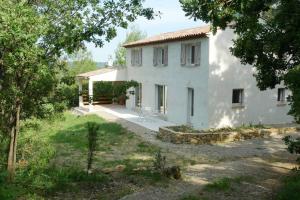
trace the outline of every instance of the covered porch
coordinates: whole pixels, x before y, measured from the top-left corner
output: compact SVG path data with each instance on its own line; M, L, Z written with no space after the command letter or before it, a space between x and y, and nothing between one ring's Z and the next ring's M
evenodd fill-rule
M74 109L82 114L87 114L91 113L99 115L109 115L115 118L125 120L143 127L153 131L158 131L159 127L168 126L173 126L174 124L170 122L163 120L160 115L156 115L152 112L149 112L146 108L142 109L140 102L139 92L134 90L140 87L140 86L130 91L125 95L134 95L138 94L138 96L134 96L133 99L139 98L134 103L137 109L134 109L134 105L130 110L123 105L113 104L110 102L105 102L100 105L96 104L94 96L100 94L94 94L94 86L95 82L112 82L116 84L120 82L128 82L127 75L127 69L106 68L77 75L76 79L79 87L79 107ZM83 93L83 82L88 83L88 102L84 102L85 97Z
M107 82L105 83L111 82L114 84L123 83L121 82L127 81L127 73L126 69L108 68L105 68L101 69L77 75L76 78L78 84L79 92L79 107L85 110L90 112L94 111L94 106L97 104L112 104L112 97L110 98L106 96L107 97L103 96L102 97L100 93L94 94L94 86L95 82ZM83 90L83 84L84 82L88 84L87 92L86 94ZM96 101L95 97L98 96L97 100ZM123 104L125 104L125 98L124 100ZM101 96L101 98L98 97Z

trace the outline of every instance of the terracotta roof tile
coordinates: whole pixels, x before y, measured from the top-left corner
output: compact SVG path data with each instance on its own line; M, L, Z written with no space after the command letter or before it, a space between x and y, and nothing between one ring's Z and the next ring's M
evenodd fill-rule
M210 26L209 25L205 26L199 27L194 28L186 29L173 32L164 33L154 36L144 39L122 45L127 48L131 47L135 47L137 46L153 44L166 42L173 41L188 39L197 38L206 36L206 34L210 32Z

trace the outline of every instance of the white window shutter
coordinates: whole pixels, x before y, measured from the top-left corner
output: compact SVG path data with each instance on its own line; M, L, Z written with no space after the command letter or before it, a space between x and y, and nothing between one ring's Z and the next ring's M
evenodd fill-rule
M155 46L153 49L153 65L156 66L157 66L158 62L157 61L158 51L156 50L158 50Z
M135 57L136 62L136 66L139 66L140 60L139 49L136 49L135 53L136 51L135 55L136 59Z
M167 46L165 47L164 48L164 66L168 66L168 46Z
M201 60L201 42L200 42L196 44L195 57L195 64L196 66L200 66Z
M139 66L142 66L142 48L140 48L139 51Z
M138 66L139 62L139 51L136 49L135 48L134 54L134 58L135 62L134 60L135 66Z
M131 66L134 66L134 51L135 50L131 49Z
M185 44L181 44L181 65L184 65L182 66L186 65L186 45Z

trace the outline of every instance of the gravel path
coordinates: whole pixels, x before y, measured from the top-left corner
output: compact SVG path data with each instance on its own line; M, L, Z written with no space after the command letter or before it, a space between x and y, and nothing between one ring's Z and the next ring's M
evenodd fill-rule
M273 192L279 184L279 178L287 174L295 165L295 156L288 153L285 146L282 141L282 136L277 135L268 138L260 139L262 138L224 144L210 145L190 145L166 143L156 139L156 133L137 125L104 112L95 113L109 121L120 123L124 127L140 136L145 140L160 147L168 154L175 154L186 159L194 160L196 164L188 166L183 172L183 180L179 181L172 181L169 187L164 188L150 187L136 193L123 197L122 200L175 200L180 199L188 194L199 192L205 184L209 183L217 179L225 177L231 177L250 176L255 178L255 183L245 185L239 190L248 191L244 194L238 193L237 196L218 197L214 196L213 199L267 199L271 199ZM300 132L294 134L300 136Z

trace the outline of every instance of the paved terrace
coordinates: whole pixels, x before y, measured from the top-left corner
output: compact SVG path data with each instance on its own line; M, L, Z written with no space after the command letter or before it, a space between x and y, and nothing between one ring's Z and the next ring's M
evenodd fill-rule
M92 112L87 112L84 110L88 110L88 105L87 108L83 107L83 109L78 108L76 109L82 111L80 112L88 113L93 114L91 113L97 114L100 116L106 113L110 115L112 115L118 118L123 119L132 123L136 124L149 130L157 132L159 129L159 127L168 126L172 126L176 124L166 121L165 121L156 116L148 114L144 113L146 112L140 113L136 112L132 110L128 109L123 106L117 105L95 105L92 107L94 107Z

